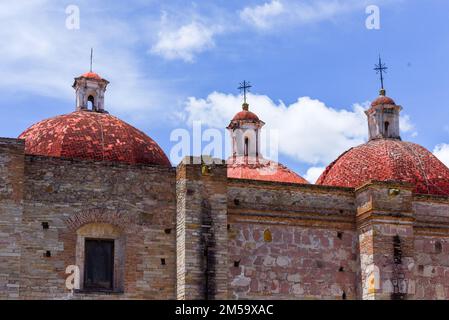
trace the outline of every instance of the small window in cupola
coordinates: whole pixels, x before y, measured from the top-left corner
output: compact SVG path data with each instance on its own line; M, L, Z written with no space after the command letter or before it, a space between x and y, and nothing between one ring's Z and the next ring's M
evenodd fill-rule
M387 120L384 124L384 128L385 136L388 137L389 127L389 123Z
M244 156L248 157L247 156L249 155L249 138L247 137L245 137L244 142Z
M89 94L88 101L88 109L91 110L95 110L95 100L94 96L90 95Z

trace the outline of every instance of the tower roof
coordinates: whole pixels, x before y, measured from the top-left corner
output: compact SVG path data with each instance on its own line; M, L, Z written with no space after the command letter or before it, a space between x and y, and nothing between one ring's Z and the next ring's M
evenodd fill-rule
M254 113L250 111L246 110L243 110L239 112L233 117L232 121L245 120L252 121L256 121L254 122L260 121L259 117Z
M379 97L372 102L371 105L373 107L380 105L396 105L395 101L391 98L387 96L383 95L379 95Z
M87 72L81 75L80 77L82 77L90 79L101 80L106 80L104 79L96 73L94 72L88 71L90 72Z
M256 114L250 111L249 110L249 104L245 102L242 106L242 110L235 114L227 128L230 129L234 129L240 127L240 125L247 123L251 123L256 124L262 126L265 124Z

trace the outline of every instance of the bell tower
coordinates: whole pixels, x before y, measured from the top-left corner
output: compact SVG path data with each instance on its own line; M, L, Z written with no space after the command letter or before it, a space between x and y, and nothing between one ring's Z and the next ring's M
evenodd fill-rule
M97 74L92 72L88 72L76 78L73 87L76 93L76 111L86 110L90 110L96 112L106 112L105 109L104 99L106 88L109 83L107 80L103 79Z
M231 121L227 128L230 132L232 147L232 157L258 158L263 156L260 153L260 137L261 129L265 123L258 118L258 116L249 110L249 105L247 102L246 95L251 87L248 81L244 81L239 88L244 91L244 102L242 106L242 111L238 112Z
M93 50L91 48L90 71L76 78L73 87L76 92L76 111L87 110L103 113L106 112L105 109L104 99L106 88L109 83L108 81L102 78L96 73L92 72Z
M384 95L386 90L382 89L378 98L372 103L370 108L365 111L368 118L369 136L369 140L378 139L396 139L401 140L400 133L400 127L399 123L401 106L395 104L394 100Z
M384 79L383 75L388 68L382 62L381 58L379 56L379 64L376 64L374 69L380 74L381 88L379 96L376 100L372 102L371 107L365 112L368 118L369 136L369 140L378 139L396 139L401 140L400 133L400 128L399 124L400 114L402 107L396 104L393 99L386 96L386 91L384 88Z

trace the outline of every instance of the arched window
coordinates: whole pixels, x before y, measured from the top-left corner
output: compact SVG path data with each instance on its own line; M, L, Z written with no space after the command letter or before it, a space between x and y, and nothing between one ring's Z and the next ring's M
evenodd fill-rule
M388 133L389 127L389 123L387 120L384 124L384 131L386 136L388 136L389 132Z
M94 102L95 100L93 96L91 94L88 98L88 109L93 110L94 110Z
M244 144L244 156L248 156L249 152L249 141L248 137L245 137Z

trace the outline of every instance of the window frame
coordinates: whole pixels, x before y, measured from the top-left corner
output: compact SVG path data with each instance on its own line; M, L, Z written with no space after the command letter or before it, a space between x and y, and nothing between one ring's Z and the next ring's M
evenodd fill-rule
M115 271L114 273L115 267L115 247L116 243L115 239L97 238L86 237L84 240L84 266L83 287L84 291L95 292L114 292L115 288ZM87 281L86 283L88 272L88 265L87 244L88 240L89 241L107 242L111 244L111 254L109 263L111 268L110 283L110 288L105 288L87 285Z
M126 252L126 235L124 234L122 229L115 225L105 222L93 222L84 224L77 229L76 234L76 264L80 269L80 288L76 292L83 293L108 293L106 294L116 293L120 294L124 293L125 284ZM113 255L114 259L113 270L113 290L106 291L89 289L84 287L86 251L85 248L86 239L103 240L110 240L114 241L114 250Z

